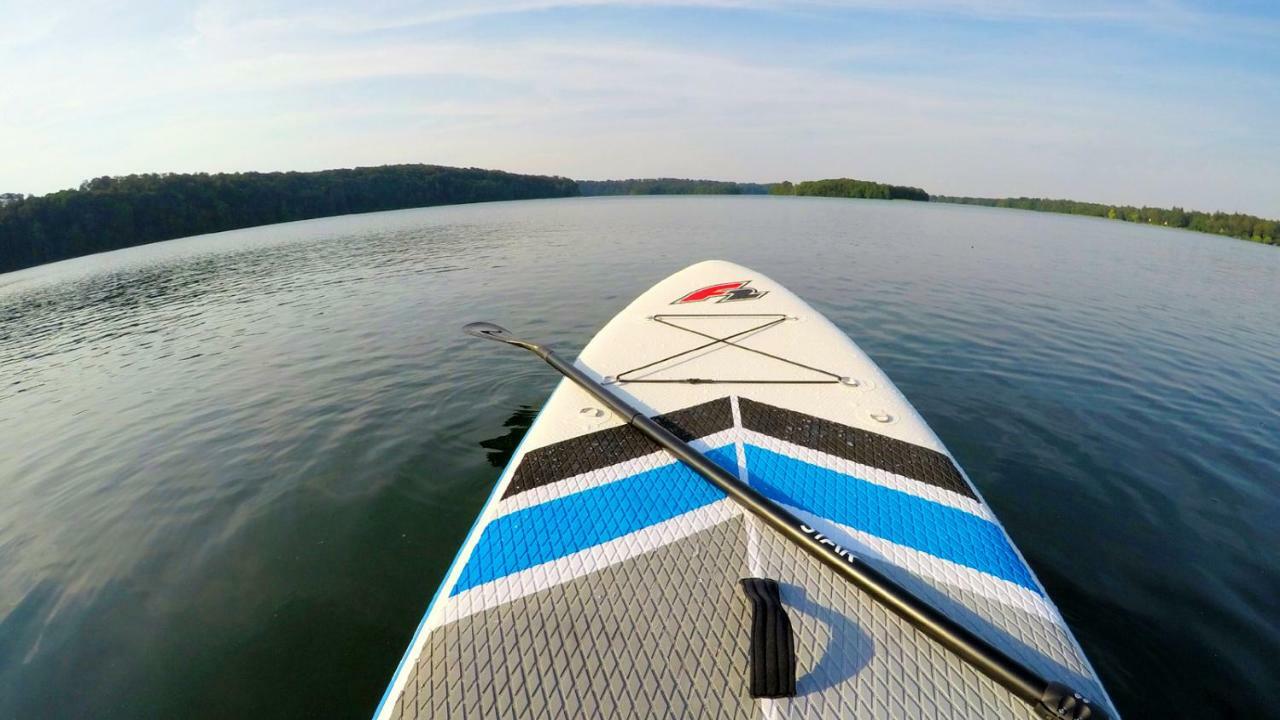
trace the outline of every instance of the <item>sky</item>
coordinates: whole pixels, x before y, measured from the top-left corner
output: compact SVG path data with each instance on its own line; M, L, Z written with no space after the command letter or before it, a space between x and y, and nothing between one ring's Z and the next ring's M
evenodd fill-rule
M336 3L322 0L141 0L127 1L0 0L0 192L48 193L97 176L149 172L304 170L415 162L490 168L591 179L664 176L767 182L844 176L918 186L936 194L1063 197L1092 201L1248 212L1280 219L1280 2L949 0L482 0Z

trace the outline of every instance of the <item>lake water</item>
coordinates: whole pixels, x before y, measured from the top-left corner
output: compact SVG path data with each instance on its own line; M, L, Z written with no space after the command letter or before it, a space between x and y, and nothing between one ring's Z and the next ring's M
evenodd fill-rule
M1087 218L920 203L760 197L671 197L549 200L424 209L318 220L178 240L0 276L0 717L366 717L371 714L427 603L506 458L557 378L540 363L460 334L465 321L490 319L574 353L624 304L660 278L694 261L720 257L758 268L812 302L882 365L968 470L1056 600L1126 717L1276 717L1280 667L1280 249L1228 239Z

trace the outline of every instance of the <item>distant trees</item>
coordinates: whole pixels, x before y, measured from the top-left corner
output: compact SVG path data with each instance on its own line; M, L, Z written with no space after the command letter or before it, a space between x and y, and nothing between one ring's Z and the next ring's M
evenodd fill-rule
M756 183L741 183L707 180L667 178L608 180L600 181L579 180L578 185L582 196L643 195L698 194L765 194L768 190L768 186Z
M932 197L920 188L844 178L765 184L670 178L582 181L559 177L522 175L490 170L423 165L387 166L313 172L210 174L153 174L92 178L76 188L39 197L0 193L0 272L167 239L273 223L335 215L446 204L584 195L763 194L933 201L1084 215L1206 232L1276 245L1280 243L1280 222L1243 214L1115 205L1025 197L1014 198Z
M1187 211L1179 207L1168 208L1120 206L1065 200L1022 197L1014 198L984 198L937 196L933 200L940 202L1014 208L1039 211L1094 216L1130 222L1166 226L1228 236L1268 244L1280 244L1280 222L1240 213Z
M770 194L781 195L814 196L870 199L899 199L921 201L927 201L931 198L928 193L917 187L892 185L883 183L845 178L837 178L802 182L794 185L787 180L770 186Z
M210 174L153 174L93 178L77 188L34 198L10 194L0 196L0 272L88 254L192 235L316 217L456 203L571 196L579 194L577 184L569 178L522 175L490 170L423 165L388 166L309 172Z

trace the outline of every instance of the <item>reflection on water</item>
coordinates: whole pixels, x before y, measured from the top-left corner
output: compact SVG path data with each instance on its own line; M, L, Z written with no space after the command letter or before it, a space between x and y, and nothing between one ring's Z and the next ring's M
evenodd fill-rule
M1280 475L1280 305L1280 250L1225 239L1090 219L928 204L742 197L575 199L436 208L317 220L162 243L0 276L0 717L368 715L468 527L557 377L519 354L487 352L458 331L467 320L493 319L572 353L629 300L670 271L718 256L758 268L805 296L880 362L965 465L1069 619L1123 713L1140 718L1151 696L1208 718L1273 715L1280 559L1258 549L1280 546L1280 501L1270 483Z
M479 446L488 450L487 459L492 466L500 469L505 468L528 429L530 428L540 409L526 405L520 405L502 425L507 430L504 434L480 441Z

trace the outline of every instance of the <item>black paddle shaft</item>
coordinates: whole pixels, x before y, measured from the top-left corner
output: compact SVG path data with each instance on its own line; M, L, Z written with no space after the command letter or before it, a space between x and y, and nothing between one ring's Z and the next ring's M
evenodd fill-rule
M523 347L535 354L601 402L628 423L742 506L840 575L1030 705L1043 717L1055 720L1107 720L1107 713L1064 684L1051 682L928 604L806 523L718 465L566 360L544 346L516 338L499 326L475 322L465 328L469 333Z

